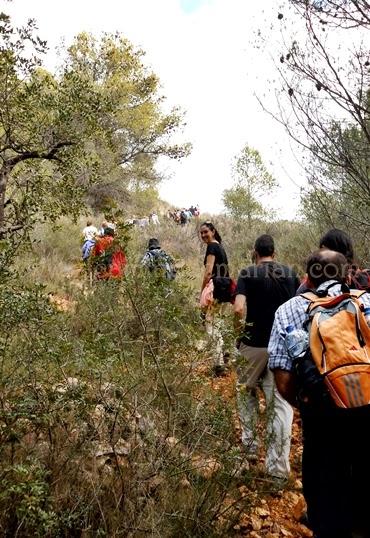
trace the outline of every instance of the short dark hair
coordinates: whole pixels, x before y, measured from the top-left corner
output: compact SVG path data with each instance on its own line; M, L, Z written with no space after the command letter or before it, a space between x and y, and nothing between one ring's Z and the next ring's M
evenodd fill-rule
M345 283L348 275L349 265L347 260L344 255L336 251L328 250L319 250L312 253L309 257L307 261L306 271L308 276L309 281L315 289L321 284L329 280L335 280L341 283Z
M274 242L273 237L267 234L263 234L257 238L255 242L254 249L260 257L271 256L273 255L275 250L274 246Z
M345 232L337 228L333 228L324 234L320 240L319 248L326 248L340 253L344 255L349 263L352 264L354 259L354 252L353 243L349 235Z
M109 227L104 228L104 236L109 236L113 237L115 234L115 233L114 229L108 226Z

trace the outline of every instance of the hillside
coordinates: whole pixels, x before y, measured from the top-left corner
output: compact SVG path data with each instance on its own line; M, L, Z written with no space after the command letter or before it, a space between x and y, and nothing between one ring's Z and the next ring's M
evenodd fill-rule
M17 277L2 291L0 299L3 350L1 395L2 509L0 527L5 534L55 536L117 536L252 536L257 537L310 536L309 530L297 523L302 507L301 485L299 475L300 434L296 423L292 455L293 475L285 490L279 490L263 473L262 458L246 469L241 449L235 407L235 382L232 371L223 379L213 378L211 359L197 304L204 252L195 223L183 228L172 223L143 231L132 230L126 246L128 261L125 281L95 282L91 288L79 261L80 227L63 220L57 230L39 228L32 248L19 256ZM165 249L175 257L179 268L178 277L171 285L152 280L136 267L150 236L157 236ZM254 235L263 229L263 223L246 238L243 230L236 232L229 221L220 218L219 226L223 231L235 275ZM296 235L300 225L281 224L279 252L288 247L287 230ZM230 311L225 320L227 345L233 349Z

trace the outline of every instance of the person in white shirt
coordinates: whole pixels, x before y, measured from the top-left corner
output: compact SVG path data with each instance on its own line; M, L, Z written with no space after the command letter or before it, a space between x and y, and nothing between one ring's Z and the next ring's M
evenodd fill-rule
M156 226L160 225L160 222L158 216L154 211L151 215L151 219L150 219L152 224L154 224Z
M97 236L98 232L97 228L93 225L92 221L89 219L86 224L87 224L85 228L84 228L82 232L84 241L89 241L94 240L95 236Z

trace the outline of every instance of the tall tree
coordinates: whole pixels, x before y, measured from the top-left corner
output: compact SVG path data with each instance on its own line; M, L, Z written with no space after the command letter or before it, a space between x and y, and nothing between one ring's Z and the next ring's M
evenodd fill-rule
M138 189L138 182L140 189L147 187L152 188L162 179L155 167L158 157L165 156L174 159L180 159L190 152L190 144L173 144L172 137L183 125L183 115L177 107L164 113L164 99L159 92L160 86L158 77L143 63L144 52L133 48L132 44L120 34L104 35L100 40L90 34L82 33L76 37L74 42L67 52L66 65L67 72L82 74L88 84L93 86L100 94L104 103L101 113L101 121L109 133L104 139L100 136L96 144L96 150L100 160L100 186L121 195L126 200ZM96 190L96 181L92 190Z
M143 65L141 52L136 52L128 41L118 35L106 35L100 41L87 34L80 34L69 49L64 63L57 74L53 75L42 69L42 59L47 45L36 36L34 22L29 21L24 28L14 29L8 16L0 14L0 238L14 238L14 234L29 230L34 220L40 218L55 219L64 214L77 214L82 208L82 196L92 185L107 184L113 181L122 182L127 191L132 180L147 182L159 180L154 171L156 159L163 155L179 159L188 153L188 145L171 145L170 139L182 122L182 116L176 109L167 114L162 112L162 98L158 96L158 78Z
M228 213L237 221L247 221L249 226L254 219L264 217L267 213L262 203L261 199L264 195L273 191L277 185L276 181L266 168L258 151L246 145L241 152L235 159L232 166L232 173L234 180L234 184L232 188L223 191L223 203Z
M278 101L278 112L272 115L285 126L290 136L306 150L307 159L303 163L309 182L309 192L316 188L315 198L325 191L341 203L331 205L332 209L342 207L347 223L368 228L369 224L367 216L370 206L369 152L370 140L370 52L369 48L370 4L365 0L290 0L286 3L290 9L281 10L277 15L283 37L277 63L282 85L277 89Z
M23 219L20 214L26 198L17 199L13 196L8 196L8 190L17 189L18 185L30 198L32 189L29 178L23 182L16 178L13 185L10 184L12 174L27 163L37 160L57 163L61 153L73 144L71 137L66 138L58 123L53 105L55 98L55 88L53 79L39 69L41 55L45 52L46 44L34 35L34 23L30 20L25 27L15 31L6 15L2 13L0 17L0 152L1 159L0 168L0 237L24 227Z

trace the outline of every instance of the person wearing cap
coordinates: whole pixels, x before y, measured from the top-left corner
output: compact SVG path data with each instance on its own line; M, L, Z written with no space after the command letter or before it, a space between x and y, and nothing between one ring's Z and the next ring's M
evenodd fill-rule
M150 238L149 240L147 249L141 261L141 266L146 267L150 272L159 274L163 274L166 280L174 280L176 276L176 270L174 264L174 260L161 248L159 240L156 238Z

